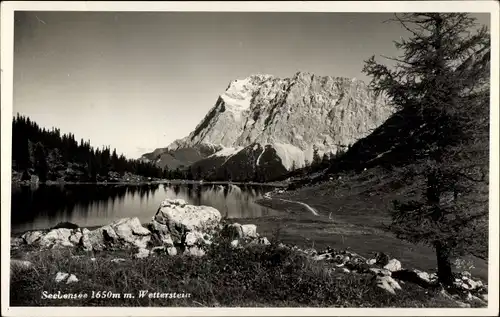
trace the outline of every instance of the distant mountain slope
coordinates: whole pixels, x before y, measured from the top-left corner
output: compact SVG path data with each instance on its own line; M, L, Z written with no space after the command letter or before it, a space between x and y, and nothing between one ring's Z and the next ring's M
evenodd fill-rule
M171 150L167 148L162 148L154 150L153 152L144 154L140 159L141 161L157 163L158 167L171 169L184 168L217 152L221 147L205 145L206 144L198 144L190 147L179 148L175 150Z
M192 167L212 176L229 175L235 180L245 180L249 178L265 180L295 168L304 166L312 162L314 152L321 156L325 153L335 153L369 134L387 119L394 110L384 98L375 96L361 80L317 75L299 72L291 78L279 78L269 75L253 75L245 79L232 81L213 107L193 131L185 138L177 140L167 147L144 155L143 159L152 160L161 166L166 166L170 169L183 165ZM210 156L225 157L225 160L215 160Z

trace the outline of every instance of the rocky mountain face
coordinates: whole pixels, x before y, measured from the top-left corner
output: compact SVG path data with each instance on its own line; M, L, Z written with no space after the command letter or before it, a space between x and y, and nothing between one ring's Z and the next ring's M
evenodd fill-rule
M154 160L161 166L172 168L182 165L189 166L207 176L237 180L246 180L250 179L265 180L295 168L302 167L312 162L314 151L321 156L326 153L334 154L369 134L380 125L393 113L393 109L384 97L374 95L364 82L354 79L326 76L319 76L309 73L299 72L290 78L279 78L269 75L253 75L245 79L232 81L205 117L188 136L174 142L166 148L144 155L143 159Z

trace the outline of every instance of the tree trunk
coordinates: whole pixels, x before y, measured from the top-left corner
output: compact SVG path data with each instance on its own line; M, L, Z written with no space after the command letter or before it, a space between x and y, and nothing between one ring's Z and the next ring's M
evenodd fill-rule
M451 286L453 283L453 278L450 260L450 250L440 242L436 242L435 246L436 250L438 270L438 281L446 286Z

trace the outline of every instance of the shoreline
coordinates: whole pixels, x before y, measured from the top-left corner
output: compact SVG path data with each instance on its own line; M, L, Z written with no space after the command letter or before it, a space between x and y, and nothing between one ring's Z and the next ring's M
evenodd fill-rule
M281 182L258 183L260 182L241 182L219 181L203 181L203 182L191 180L162 180L158 181L129 182L120 181L122 182L50 182L39 182L35 183L31 182L11 182L12 185L21 186L44 185L50 186L57 185L146 185L167 184L171 184L175 185L184 184L212 185L243 185L258 186L281 187L283 188L289 186L285 183Z

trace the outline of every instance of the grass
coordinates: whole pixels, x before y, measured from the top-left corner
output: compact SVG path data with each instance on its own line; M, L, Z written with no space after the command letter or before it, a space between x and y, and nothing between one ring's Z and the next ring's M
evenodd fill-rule
M11 306L177 306L200 307L456 307L456 303L431 290L426 290L410 283L402 285L403 290L393 295L375 286L370 274L344 273L323 262L315 262L291 250L279 248L275 244L235 250L228 247L228 243L222 243L209 249L206 256L201 258L181 256L153 256L143 259L132 258L132 251L105 252L88 255L72 249L56 249L34 252L23 252L21 257L34 263L34 270L12 271L10 294ZM163 293L173 292L190 294L189 297L178 299L139 297L139 290ZM87 299L41 299L44 291L48 293L88 293ZM53 279L58 271L75 274L80 281L72 284L56 283ZM121 298L91 298L91 291L109 294L120 294ZM126 261L114 263L110 261L117 257L123 257ZM135 298L123 298L126 293L132 294ZM96 261L91 261L90 256L95 256Z
M424 245L416 245L396 238L386 227L390 222L389 210L393 199L408 199L418 194L415 188L401 187L395 182L396 177L392 172L377 168L372 168L358 174L353 173L338 175L333 180L300 188L277 196L281 198L303 202L316 209L320 215L315 217L301 205L285 202L275 199L262 199L259 203L271 208L285 212L280 216L249 219L233 219L241 223L252 223L256 224L260 233L267 236L273 235L277 228L281 228L280 237L284 243L295 244L301 247L311 247L324 248L328 246L341 249L349 248L363 256L370 257L375 252L383 252L401 261L403 266L408 266L429 272L435 272L437 267L434 249ZM471 270L473 276L487 282L488 276L488 262L476 257L468 256L466 258L474 263L475 268Z

